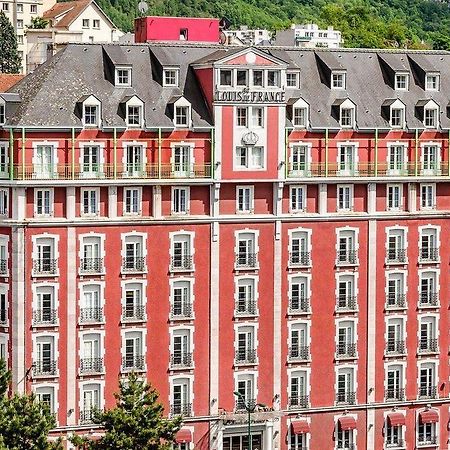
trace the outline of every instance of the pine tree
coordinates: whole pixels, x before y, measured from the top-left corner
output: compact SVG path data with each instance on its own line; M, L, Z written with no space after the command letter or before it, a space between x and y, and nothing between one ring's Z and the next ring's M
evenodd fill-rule
M61 450L62 446L59 440L51 442L48 439L48 432L57 425L54 417L50 412L48 405L39 402L34 394L24 395L14 394L8 397L7 393L11 378L11 373L6 368L5 362L0 359L0 450Z
M94 411L93 422L101 426L105 433L103 437L96 441L90 439L86 437L72 436L71 440L74 445L87 450L158 450L169 449L175 433L180 428L181 418L168 419L163 416L163 407L158 401L158 393L152 386L139 379L133 372L127 379L120 381L119 392L114 394L116 401L116 407L105 411Z
M19 73L21 69L21 59L19 56L17 46L17 39L15 31L11 23L2 10L0 12L0 73Z

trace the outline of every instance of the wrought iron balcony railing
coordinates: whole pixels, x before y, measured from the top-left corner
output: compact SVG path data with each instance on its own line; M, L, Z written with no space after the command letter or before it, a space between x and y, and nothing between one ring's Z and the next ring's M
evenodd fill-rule
M257 254L255 253L242 253L236 255L235 263L235 267L239 269L254 269L258 267Z
M81 308L80 311L80 323L84 324L87 323L100 323L104 321L103 308L101 307L97 307L93 308Z
M88 424L93 422L94 413L94 409L88 409L84 410L81 410L80 413L80 424Z
M420 262L437 262L439 259L439 250L438 248L430 247L424 247L420 249L420 251L419 258Z
M303 408L307 408L309 405L309 396L307 395L295 395L297 396L293 396L289 397L288 402L288 408L290 409Z
M338 344L336 347L336 359L356 358L357 354L356 344L354 343L347 343L343 344Z
M80 261L80 273L83 274L100 274L104 273L104 259L102 258L82 258Z
M171 271L192 271L193 269L193 259L192 255L185 255L181 256L173 256L171 259L171 266L170 264Z
M386 298L386 309L404 309L406 306L406 295L404 294L388 294Z
M303 345L295 345L297 346L293 346L289 347L288 357L289 361L293 362L298 361L308 361L310 358L310 350L309 346Z
M252 398L243 398L239 397L235 402L235 412L240 413L241 413L247 410L248 407L251 410L255 408L256 404L256 399Z
M146 314L145 307L142 305L133 305L129 306L126 306L122 308L122 322L128 322L145 321L146 319Z
M405 441L399 437L395 436L391 436L389 440L386 443L386 448L390 448L395 449L399 448L400 449L405 447Z
M425 385L423 386L419 386L418 393L419 400L420 399L435 399L437 396L437 386Z
M7 260L5 259L0 259L0 276L6 275L8 273Z
M256 364L257 362L257 354L255 349L244 349L240 350L238 349L235 353L235 365Z
M392 264L399 264L406 263L406 250L403 248L389 248L387 251L387 263Z
M438 442L437 436L433 435L419 435L417 441L417 446L420 447L424 447L435 446L439 443Z
M405 341L403 340L398 340L388 339L386 346L386 354L389 355L402 355L406 354L406 350Z
M192 416L192 403L180 403L176 402L170 405L170 413L172 416L176 416L180 415L185 417L189 417Z
M193 367L193 361L192 352L176 352L172 354L171 353L170 363L170 367L171 369L182 368L189 368Z
M103 358L99 357L94 357L96 358L84 358L80 359L80 371L82 374L86 374L101 373L104 371Z
M339 404L347 404L352 405L356 404L356 393L351 391L347 391L343 392L337 392L336 397L336 403Z
M339 250L337 253L337 265L356 265L358 260L357 257L357 251L355 250Z
M310 252L299 251L297 252L291 252L289 256L289 265L292 267L309 267L311 264L311 259Z
M171 305L171 311L170 313L171 319L189 319L193 318L193 308L191 303L189 302L181 302L179 303L175 303Z
M126 356L122 358L122 371L141 371L145 370L145 357L142 355L126 355Z
M422 307L428 307L426 306L434 307L438 306L438 296L437 292L422 292L421 294L420 292L419 302L419 306Z
M393 389L386 389L385 392L385 400L388 401L401 401L405 399L405 389L403 388L395 388Z
M289 306L288 313L292 315L299 314L305 314L310 313L310 302L308 297L294 296L289 300Z
M418 353L438 353L439 351L438 340L435 338L432 338L428 339L420 339L419 342Z
M235 302L235 316L253 316L257 315L257 305L255 300L251 300L243 299Z
M33 377L44 376L57 376L57 364L56 360L48 359L43 359L33 362L32 366L33 370Z
M357 297L355 296L340 295L337 299L337 305L336 307L338 312L343 312L348 311L352 312L357 311Z
M57 324L57 311L56 309L46 308L41 308L43 309L33 310L33 325L53 325Z
M145 257L126 257L122 258L122 272L131 273L142 272L146 271L146 268Z
M33 260L33 275L56 275L58 271L58 259L43 258L45 259L41 259Z
M0 309L0 326L4 326L8 323L8 319L7 310L5 309Z

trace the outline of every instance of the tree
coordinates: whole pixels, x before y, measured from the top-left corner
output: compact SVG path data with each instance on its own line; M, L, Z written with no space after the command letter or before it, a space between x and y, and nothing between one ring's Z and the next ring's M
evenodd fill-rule
M158 401L158 393L151 385L139 379L133 372L126 380L121 380L119 384L119 392L114 394L117 403L114 408L104 411L95 410L93 416L93 423L100 425L106 433L99 440L95 441L89 438L75 435L70 439L73 444L87 450L104 450L108 449L115 450L160 450L169 449L176 432L180 428L181 418L168 419L163 416L163 407Z
M3 11L0 11L0 73L19 73L21 69L21 59L19 56L17 46L17 40L14 28L9 20L6 16Z
M26 395L13 394L8 396L7 392L10 385L11 377L11 373L6 369L6 365L4 361L0 359L0 450L58 450L62 449L60 439L51 443L48 439L48 432L57 425L54 417L50 412L49 407L45 403L39 402L34 394Z
M41 17L33 17L31 20L30 26L29 24L27 27L29 29L45 29L47 26L49 22L45 19Z

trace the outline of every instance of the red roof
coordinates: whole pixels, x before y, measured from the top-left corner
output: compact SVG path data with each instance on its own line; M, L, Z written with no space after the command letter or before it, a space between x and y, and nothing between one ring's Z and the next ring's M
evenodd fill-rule
M387 416L391 426L395 427L396 426L404 426L405 424L405 417L403 413L397 412L391 412L393 413L389 413L388 416Z
M426 410L419 413L420 418L420 422L423 424L428 423L437 423L439 420L439 415L437 411L432 409L428 409L430 410Z
M58 27L66 28L70 26L74 20L78 18L79 16L84 10L93 0L77 0L75 1L61 2L57 3L50 9L44 12L43 17L45 19L52 21L52 26L55 26L54 21L57 21L59 16L63 16L56 25Z
M18 74L0 74L0 92L5 92L18 82L24 77L24 75Z
M340 429L344 431L347 430L351 430L356 429L356 420L354 417L348 416L343 416L338 419L339 423Z
M181 429L176 433L175 438L175 442L179 444L184 443L188 443L192 442L192 434L190 430L188 429Z
M292 429L293 434L305 434L310 432L310 427L309 423L305 420L300 420L296 421L292 421L291 423Z

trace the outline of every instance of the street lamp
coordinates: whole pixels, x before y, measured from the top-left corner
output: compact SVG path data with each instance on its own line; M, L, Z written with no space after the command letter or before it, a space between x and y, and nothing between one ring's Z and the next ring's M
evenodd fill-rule
M254 403L254 402L250 400L246 400L243 394L239 392L235 391L232 393L241 401L244 408L247 411L248 415L248 450L252 450L252 446L251 423L251 414L255 411L257 406L260 407L265 407L265 405L258 403Z

